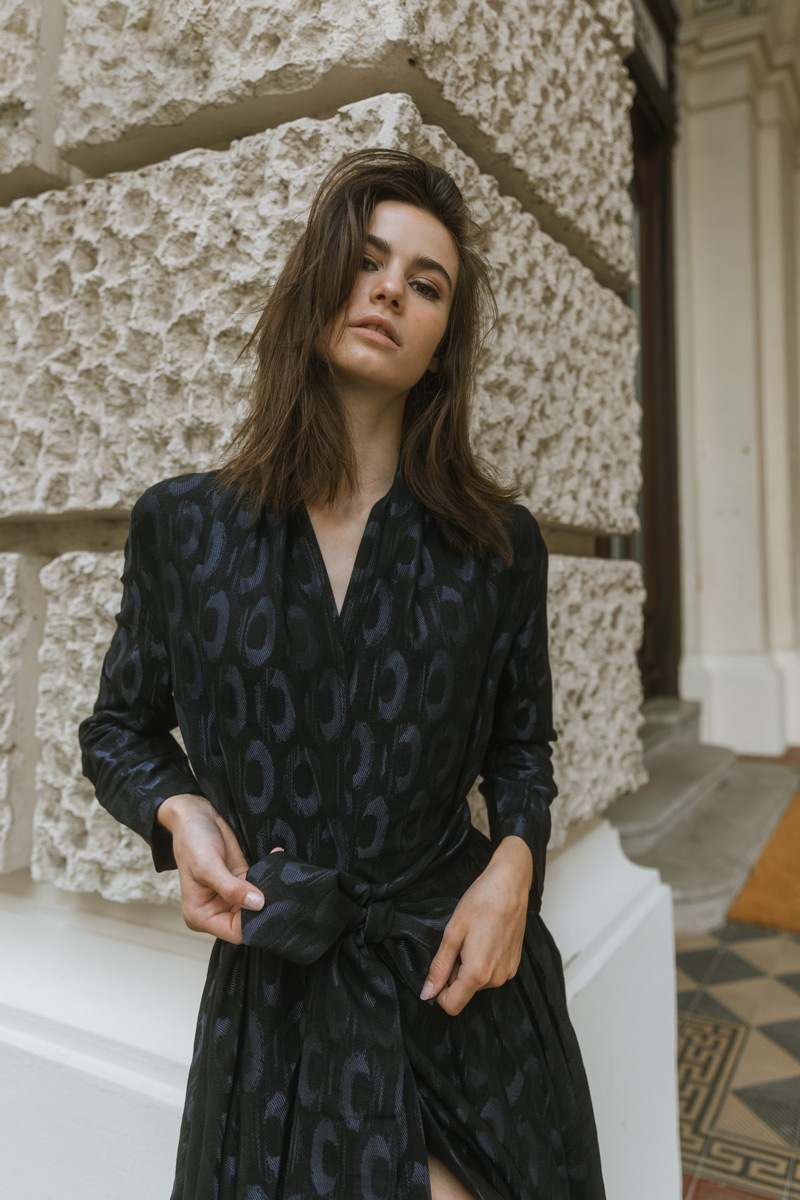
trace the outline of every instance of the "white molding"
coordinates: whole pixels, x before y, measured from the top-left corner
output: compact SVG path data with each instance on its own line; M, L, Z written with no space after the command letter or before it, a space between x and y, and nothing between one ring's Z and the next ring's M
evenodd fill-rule
M696 654L683 656L679 670L679 683L681 699L698 699L702 704L700 740L730 746L738 753L781 756L787 747L789 733L785 700L785 678L772 652L745 654Z
M800 746L800 651L794 650L773 651L772 657L783 681L783 688L786 740L790 746Z

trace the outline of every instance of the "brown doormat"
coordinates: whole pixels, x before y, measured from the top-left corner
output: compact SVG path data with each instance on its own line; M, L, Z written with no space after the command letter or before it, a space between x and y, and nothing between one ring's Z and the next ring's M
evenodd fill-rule
M794 797L757 862L751 875L726 915L728 919L791 932L800 932L800 792Z

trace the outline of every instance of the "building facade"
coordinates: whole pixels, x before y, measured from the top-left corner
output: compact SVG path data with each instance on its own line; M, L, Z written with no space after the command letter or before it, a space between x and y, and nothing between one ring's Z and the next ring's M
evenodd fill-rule
M0 597L0 937L9 969L0 983L0 1065L16 1080L0 1114L17 1200L44 1195L141 1198L167 1192L209 940L182 925L177 876L154 874L147 848L99 807L80 771L77 724L91 707L121 594L122 550L132 501L157 478L213 465L243 411L247 374L236 358L325 170L346 151L370 144L413 150L450 170L487 226L501 320L478 382L474 437L479 452L520 484L550 546L549 604L558 780L543 915L563 953L570 1007L593 1090L609 1198L679 1197L672 894L656 864L630 861L610 813L646 792L645 717L660 701L699 702L700 737L742 753L778 754L800 740L800 451L797 344L799 44L795 4L697 0L678 11L666 0L457 0L223 4L206 0L0 0ZM46 1162L34 1148L44 1119L56 1151Z

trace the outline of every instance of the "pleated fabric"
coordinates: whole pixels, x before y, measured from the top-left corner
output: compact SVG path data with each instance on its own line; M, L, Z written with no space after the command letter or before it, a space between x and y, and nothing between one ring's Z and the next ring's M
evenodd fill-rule
M159 803L178 792L203 793L232 827L266 903L260 912L242 911L242 945L215 940L200 1003L170 1200L430 1200L427 1152L438 1154L478 1200L605 1200L591 1096L567 1008L561 956L540 914L551 803L557 792L552 769L552 691L547 646L547 552L537 521L523 505L510 506L515 565L455 551L445 543L430 512L411 494L399 463L392 486L369 513L340 615L308 512L261 512L253 526L229 490L214 488L216 471L179 475L152 485L135 502L125 551L122 603L93 711L78 727L84 770L105 809L149 842L156 871L176 868L170 834L156 820ZM418 996L452 911L504 836L524 837L535 863L522 959L514 979L477 992L458 1015ZM477 777L489 811L491 841L472 826L466 796ZM171 731L180 728L186 754Z

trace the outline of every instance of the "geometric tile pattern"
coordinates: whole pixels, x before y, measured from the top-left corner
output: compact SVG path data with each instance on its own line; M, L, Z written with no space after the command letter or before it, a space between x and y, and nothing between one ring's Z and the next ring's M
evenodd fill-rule
M768 1197L774 1200L800 1200L800 935L728 921L710 933L679 936L676 940L680 1121L685 1200L701 1200L705 1196L745 1200L749 1197Z

